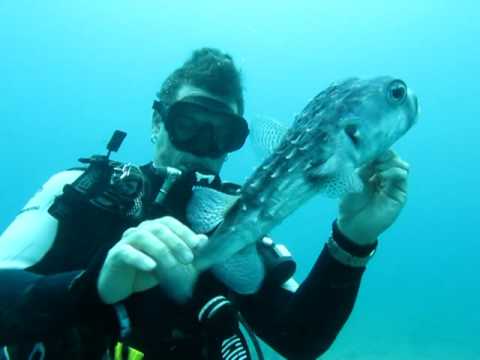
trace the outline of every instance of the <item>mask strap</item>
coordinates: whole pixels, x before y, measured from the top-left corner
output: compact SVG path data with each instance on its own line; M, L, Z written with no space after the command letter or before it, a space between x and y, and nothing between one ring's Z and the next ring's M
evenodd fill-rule
M159 114L162 118L162 120L166 118L165 117L167 112L167 106L161 101L154 100L153 104L152 105L152 109L153 109L159 113Z

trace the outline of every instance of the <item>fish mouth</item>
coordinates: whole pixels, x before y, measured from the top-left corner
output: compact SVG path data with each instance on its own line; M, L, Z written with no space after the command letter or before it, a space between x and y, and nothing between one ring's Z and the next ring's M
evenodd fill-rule
M408 129L409 129L414 125L415 125L418 120L420 113L420 107L417 96L409 89L408 92Z
M356 147L359 145L360 139L360 132L357 125L353 124L352 124L345 126L344 131L345 133L355 147Z
M412 125L416 123L420 114L420 109L421 111L419 104L417 96L414 94L412 94L413 104L414 110L414 114L412 122Z
M415 117L417 117L419 115L420 111L420 109L417 96L413 94L412 95L414 105L415 113Z

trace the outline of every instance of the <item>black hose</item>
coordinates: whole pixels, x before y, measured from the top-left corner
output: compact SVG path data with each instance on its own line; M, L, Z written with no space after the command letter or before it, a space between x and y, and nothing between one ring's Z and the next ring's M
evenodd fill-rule
M245 319L242 315L242 314L238 313L239 320L240 322L246 330L253 344L258 360L263 360L265 359L259 342L256 336L253 331L247 323Z

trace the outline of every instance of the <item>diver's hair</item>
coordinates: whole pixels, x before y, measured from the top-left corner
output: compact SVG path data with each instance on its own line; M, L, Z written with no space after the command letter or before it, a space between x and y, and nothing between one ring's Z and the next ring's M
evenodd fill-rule
M201 88L215 95L228 100L233 100L237 105L240 115L243 115L244 109L243 89L241 72L235 65L232 57L228 54L214 48L202 48L194 51L191 57L183 65L168 76L157 95L158 99L166 105L172 104L181 86L186 85L190 85Z

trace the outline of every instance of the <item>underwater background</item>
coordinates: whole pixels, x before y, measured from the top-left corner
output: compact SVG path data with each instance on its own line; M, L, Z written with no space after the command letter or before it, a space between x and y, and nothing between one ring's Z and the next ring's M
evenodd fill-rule
M420 359L480 359L480 241L479 221L480 154L478 138L480 131L480 3L473 1L366 1L278 1L152 1L114 1L0 0L0 150L2 155L0 185L0 230L4 229L23 205L52 173L78 165L77 158L104 152L105 145L115 128L127 131L128 137L115 159L143 163L151 160L152 150L150 141L151 104L165 77L184 62L194 49L206 46L217 47L231 54L243 71L246 88L246 118L265 114L289 124L310 98L336 80L351 76L365 77L388 74L403 79L417 94L421 107L420 121L394 148L411 166L409 200L397 222L381 237L378 252L368 266L353 314L333 346L322 358L327 360ZM337 201L318 196L275 229L272 237L288 246L298 262L297 281L306 276L329 235L331 223L336 215ZM224 180L242 182L259 161L248 142L243 149L230 157L223 172ZM281 358L267 349L267 359Z

